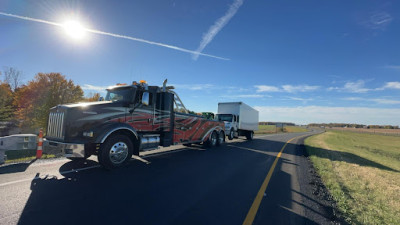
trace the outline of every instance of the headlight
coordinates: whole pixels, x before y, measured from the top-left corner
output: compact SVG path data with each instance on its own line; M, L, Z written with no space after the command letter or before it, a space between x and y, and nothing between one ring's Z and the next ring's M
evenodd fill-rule
M88 137L93 137L93 131L89 131L87 132L83 132L83 136Z

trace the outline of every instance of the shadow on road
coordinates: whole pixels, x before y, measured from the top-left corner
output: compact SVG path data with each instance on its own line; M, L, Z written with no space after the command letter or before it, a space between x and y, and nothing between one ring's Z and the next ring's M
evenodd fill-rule
M99 168L84 171L65 173L63 172L85 167L98 165L97 163L89 160L82 162L71 161L61 166L60 173L65 176L61 178L37 176L31 183L31 193L19 220L18 224L128 224L242 224L251 205L276 155L285 143L277 141L256 139L251 142L243 142L231 143L221 147L202 151L192 149L146 158L152 164L147 164L136 160L131 162L125 167L109 171ZM291 199L293 192L290 175L279 170L281 163L287 163L298 168L298 165L287 160L280 160L267 191L275 191L286 198L275 199L271 207L279 207L278 214L272 214L273 210L267 209L260 209L258 218L282 215L292 219L287 221L302 221L308 224L315 224L312 219L306 218L290 210L295 205L305 208L309 207ZM364 166L385 167L357 156L352 156L354 162ZM304 154L299 152L285 152L285 154ZM296 144L288 144L286 148L296 147ZM275 179L282 179L278 183Z
M9 165L1 166L0 169L0 174L4 174L15 173L22 172L26 171L29 166L37 160L35 159L34 159L29 162L17 163Z

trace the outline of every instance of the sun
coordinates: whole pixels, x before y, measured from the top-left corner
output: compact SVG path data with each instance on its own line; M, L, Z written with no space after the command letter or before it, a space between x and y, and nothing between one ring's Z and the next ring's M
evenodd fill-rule
M74 21L72 20L64 23L63 27L64 27L66 33L72 38L78 40L84 39L84 38L86 35L86 31L84 27L78 21Z

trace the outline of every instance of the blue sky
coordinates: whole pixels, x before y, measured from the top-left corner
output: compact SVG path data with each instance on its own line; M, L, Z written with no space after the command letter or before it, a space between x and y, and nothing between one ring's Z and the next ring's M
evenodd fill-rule
M368 124L387 124L400 125L400 1L246 1L234 0L170 1L164 0L132 1L39 1L0 0L0 67L14 67L22 71L26 83L38 72L60 72L83 88L87 94L117 83L129 83L134 80L147 80L150 85L161 85L164 79L168 78L169 84L173 84L187 108L196 111L217 111L217 102L242 101L258 109L261 121L285 121L303 124L314 122L350 122ZM86 28L113 34L109 35L87 32L82 40L74 40L66 34L63 27L51 23L61 24L70 19L78 21ZM158 43L157 45L127 39L120 36L141 39ZM165 44L192 51L192 53L169 48ZM220 57L196 56L195 52Z

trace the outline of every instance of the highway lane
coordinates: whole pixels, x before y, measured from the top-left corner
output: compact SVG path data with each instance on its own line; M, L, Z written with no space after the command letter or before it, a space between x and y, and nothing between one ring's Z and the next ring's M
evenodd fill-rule
M313 133L291 133L262 136L250 141L239 139L220 147L206 150L202 148L177 146L160 150L152 155L144 155L141 160L132 160L126 167L108 171L100 168L94 158L83 162L72 162L66 159L41 160L31 164L13 165L0 168L0 224L69 224L73 223L128 224L244 224L249 222L255 224L318 224L329 223L329 216L317 199L313 199L307 179L308 166L301 148L301 136ZM277 161L268 185L257 208L253 206L259 192L281 149L282 153ZM247 221L252 208L254 216L253 220Z

